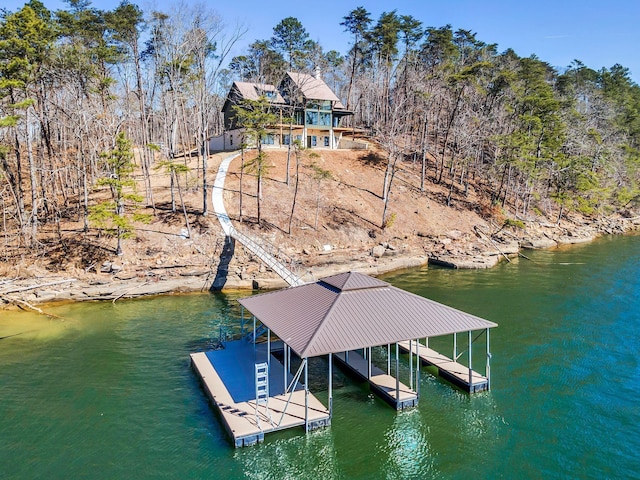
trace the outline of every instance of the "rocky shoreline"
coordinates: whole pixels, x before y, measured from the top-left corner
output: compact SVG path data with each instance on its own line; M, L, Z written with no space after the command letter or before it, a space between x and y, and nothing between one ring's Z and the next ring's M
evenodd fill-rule
M523 230L505 228L489 234L484 226L476 226L473 232L450 231L436 237L424 236L422 248L401 244L380 243L365 251L339 249L313 253L306 248L297 253L303 260L304 268L297 274L309 281L345 271L356 271L374 276L393 271L424 266L428 264L460 269L490 268L502 261L518 255L527 256L521 252L527 249L548 249L564 245L588 242L604 234L621 234L640 229L640 218L618 219L580 226L530 223ZM220 277L222 260L218 265L191 265L173 269L170 265L124 265L105 262L98 271L75 278L63 275L45 274L22 278L7 278L0 280L0 308L17 308L45 313L36 305L73 301L117 301L121 299L145 296L210 291L213 285L222 291L272 289L286 287L285 282L241 248L236 247Z

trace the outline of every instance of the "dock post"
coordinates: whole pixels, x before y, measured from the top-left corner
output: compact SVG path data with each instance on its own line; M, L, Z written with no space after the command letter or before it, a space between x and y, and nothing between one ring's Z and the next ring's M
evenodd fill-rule
M271 346L271 340L270 342L271 332L269 328L267 330L267 363L269 370L270 368Z
M372 367L371 356L371 347L368 347L367 363L367 379L370 380L371 378Z
M486 364L485 375L487 379L487 390L491 389L490 388L490 361L491 357L490 348L490 343L489 328L487 328L486 331Z
M288 347L285 343L283 346L283 374L284 390L285 394L287 391L288 375L288 366L287 349Z
M329 417L332 418L332 399L333 401L332 394L332 366L333 360L332 353L329 353L329 373L328 390L329 396L328 394L329 412Z
M472 333L470 329L468 332L468 352L469 374L469 385L470 393L472 393L473 380L472 363Z
M254 314L253 319L253 342L254 356L255 358L256 348L256 318Z
M454 332L453 335L453 361L456 362L457 362L457 333Z
M391 373L391 351L390 344L388 344L387 347L387 375L390 375Z
M413 389L413 357L412 353L413 349L413 340L409 339L409 360L410 372L409 377L410 383L409 387L412 391Z
M420 346L419 339L416 339L416 392L416 396L419 397L419 393L420 385L419 379L420 359L420 350L419 352Z
M308 383L308 358L304 358L305 366L305 382L304 380L305 386L305 433L308 433L309 429L308 420L308 396L309 392Z
M396 383L396 402L399 402L400 397L399 392L400 388L399 387L400 380L399 382L399 347L398 342L395 343L396 365L395 369Z

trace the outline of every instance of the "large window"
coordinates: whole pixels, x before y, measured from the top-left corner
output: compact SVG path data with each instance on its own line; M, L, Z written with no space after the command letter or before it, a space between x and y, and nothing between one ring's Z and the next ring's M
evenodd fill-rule
M321 126L331 126L331 113L325 112L320 112L319 115L319 123L317 123Z
M267 134L263 136L261 140L261 143L265 145L274 145L275 141L274 135L272 134Z
M305 123L308 125L318 125L319 119L319 112L315 111L307 110L306 113L306 118Z
M307 104L307 108L305 111L305 124L308 125L330 128L332 125L331 101L315 101Z

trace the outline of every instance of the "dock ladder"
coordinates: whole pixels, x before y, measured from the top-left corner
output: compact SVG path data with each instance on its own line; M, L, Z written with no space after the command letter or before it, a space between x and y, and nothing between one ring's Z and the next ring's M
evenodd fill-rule
M268 408L269 390L269 367L267 362L255 363L255 375L256 405L256 420L259 428L260 424L259 410L258 412L259 405L265 405L265 415L269 418L269 422L273 425L273 422Z

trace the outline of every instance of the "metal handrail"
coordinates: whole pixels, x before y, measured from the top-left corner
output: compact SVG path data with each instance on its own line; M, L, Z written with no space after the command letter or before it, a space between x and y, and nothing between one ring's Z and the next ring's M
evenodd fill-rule
M262 239L257 239L239 231L231 225L230 236L241 243L262 261L275 271L286 282L291 286L299 286L305 283L297 274L292 271L295 267L295 261L272 244ZM290 269L282 262L278 258L283 258L290 265Z

